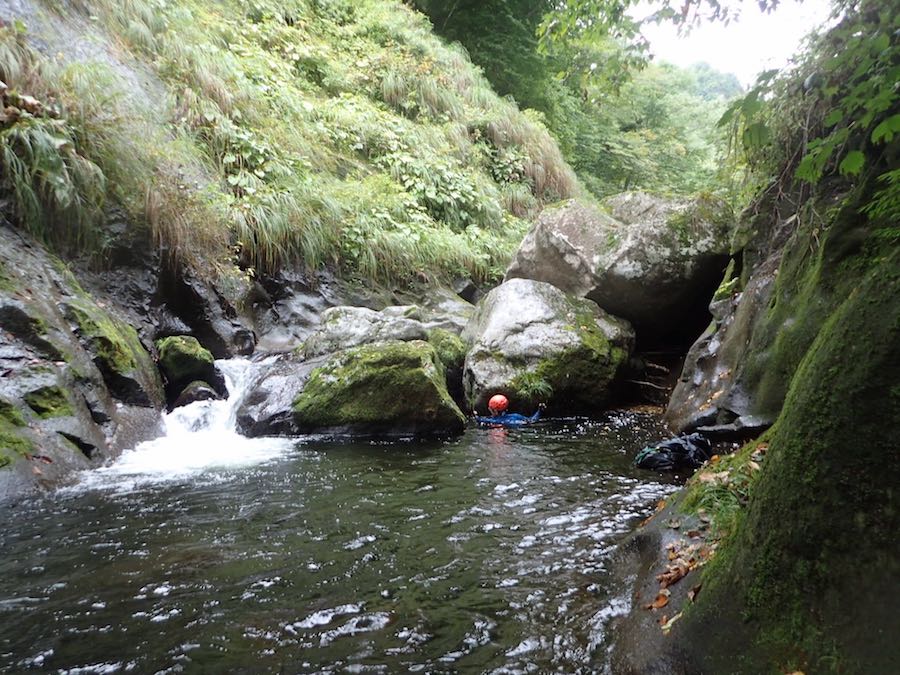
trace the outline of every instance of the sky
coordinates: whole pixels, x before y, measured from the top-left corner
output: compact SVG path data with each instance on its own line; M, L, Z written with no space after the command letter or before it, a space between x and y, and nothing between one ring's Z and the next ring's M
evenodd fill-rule
M745 87L754 83L756 74L764 70L783 67L798 49L805 34L829 20L830 0L809 0L799 3L794 0L783 0L770 15L760 12L755 2L743 2L744 8L739 20L726 26L719 23L706 23L696 27L687 36L680 36L673 25L648 26L642 31L649 41L656 60L667 61L684 67L700 61L705 61L720 71L734 73Z

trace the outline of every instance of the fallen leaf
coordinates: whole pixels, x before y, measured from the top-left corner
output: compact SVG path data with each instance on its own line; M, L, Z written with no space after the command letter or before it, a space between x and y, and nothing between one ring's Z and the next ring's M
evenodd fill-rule
M759 471L761 467L760 466L757 462L751 460L748 463L749 468L753 471Z
M662 630L664 634L668 634L671 629L673 624L682 616L682 611L676 614L664 624L661 626L661 630Z
M701 536L701 532L699 530L695 529L694 530L690 530L687 532L687 536L691 538L698 538Z
M669 604L669 597L670 593L668 588L662 588L658 593L655 600L650 604L650 609L661 609Z

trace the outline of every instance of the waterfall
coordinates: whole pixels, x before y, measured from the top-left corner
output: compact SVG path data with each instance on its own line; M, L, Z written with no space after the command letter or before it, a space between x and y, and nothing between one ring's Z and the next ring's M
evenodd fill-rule
M236 431L236 411L244 395L264 362L252 362L246 359L217 360L216 365L225 378L228 394L228 399L215 401L200 401L178 408L163 416L164 435L125 451L112 465L81 473L79 487L126 486L141 483L182 479L209 471L241 467L260 463L282 455L294 445L296 440L280 438L245 438Z

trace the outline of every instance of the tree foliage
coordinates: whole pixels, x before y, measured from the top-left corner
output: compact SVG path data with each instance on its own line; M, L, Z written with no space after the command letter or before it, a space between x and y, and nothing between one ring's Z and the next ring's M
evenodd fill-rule
M723 110L725 101L741 92L736 77L720 73L707 64L699 64L689 69L648 65L644 51L625 40L623 31L566 30L564 38L542 41L540 36L547 19L570 11L549 0L459 0L452 2L416 0L414 4L429 15L437 31L448 39L461 42L500 94L513 97L521 106L537 111L585 185L598 196L626 189L648 188L661 191L689 192L709 187L715 177L723 135L715 131L714 123Z

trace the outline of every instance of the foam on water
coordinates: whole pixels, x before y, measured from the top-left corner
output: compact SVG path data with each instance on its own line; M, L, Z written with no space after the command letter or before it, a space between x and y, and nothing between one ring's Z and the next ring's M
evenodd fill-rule
M80 482L73 489L109 488L127 490L142 484L179 480L215 470L240 468L262 463L281 456L295 445L297 439L265 438L247 438L237 433L235 416L238 405L263 362L255 363L245 359L217 360L216 365L224 377L229 394L227 400L197 402L178 408L163 416L165 435L125 451L113 464L82 473Z

